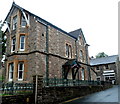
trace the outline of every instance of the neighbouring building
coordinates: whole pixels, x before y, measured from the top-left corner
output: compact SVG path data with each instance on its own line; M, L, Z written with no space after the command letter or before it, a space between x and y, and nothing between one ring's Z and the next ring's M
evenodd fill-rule
M114 84L116 83L117 85L118 81L118 61L119 63L118 59L118 55L115 55L106 57L92 59L90 60L90 64L94 71L97 73L96 78L97 80L104 81L109 81Z
M89 67L83 64L79 65L77 64L78 67L76 67L73 69L77 68L76 71L71 69L71 66L68 71L65 67L70 65L74 67L74 63L79 62L89 64L88 44L86 42L82 29L78 29L69 33L68 33L52 24L17 5L13 2L12 6L5 20L5 24L6 23L8 27L6 32L7 40L6 57L5 61L6 75L6 82L13 81L17 83L18 82L28 82L32 81L32 76L35 75L43 75L44 78L55 78L53 77L62 78L73 79L88 80L90 75L89 73L90 69Z

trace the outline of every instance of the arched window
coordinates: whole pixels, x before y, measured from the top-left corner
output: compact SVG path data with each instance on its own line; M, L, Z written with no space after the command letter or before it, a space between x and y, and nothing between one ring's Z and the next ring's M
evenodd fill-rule
M72 46L68 44L66 44L66 57L71 58L72 58Z

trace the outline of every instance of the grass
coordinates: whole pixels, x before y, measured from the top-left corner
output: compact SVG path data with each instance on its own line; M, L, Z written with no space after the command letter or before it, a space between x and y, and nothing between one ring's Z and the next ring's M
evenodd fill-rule
M2 76L0 76L0 81L3 81L4 79L4 77Z
M22 95L31 94L33 92L29 91L24 92L22 91L17 91L16 93L12 94L0 94L0 96L9 96L18 95Z

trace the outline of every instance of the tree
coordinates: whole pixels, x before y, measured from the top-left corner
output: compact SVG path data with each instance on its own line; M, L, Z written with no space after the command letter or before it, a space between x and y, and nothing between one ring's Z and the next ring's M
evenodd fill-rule
M97 54L96 57L96 58L107 57L109 56L103 52L101 52Z
M6 43L5 33L2 31L2 27L3 25L1 20L0 23L0 55L5 55Z

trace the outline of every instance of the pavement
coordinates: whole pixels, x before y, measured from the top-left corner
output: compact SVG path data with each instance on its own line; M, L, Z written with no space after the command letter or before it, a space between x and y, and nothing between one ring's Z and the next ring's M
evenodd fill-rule
M103 91L102 91L94 93L84 97L80 97L73 99L67 101L62 104L120 104L120 86L116 85L111 88Z

